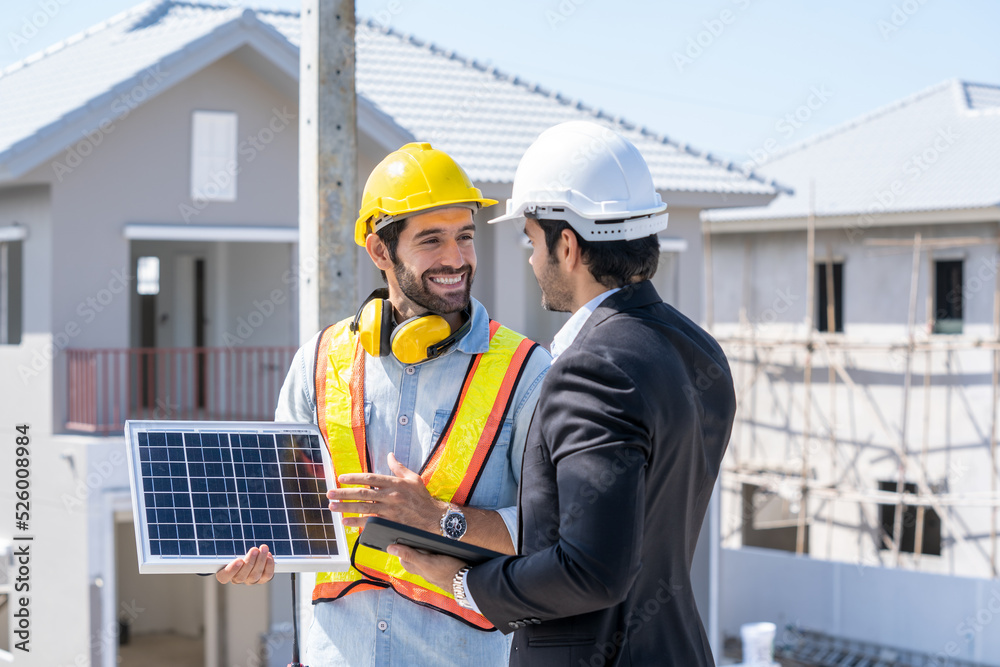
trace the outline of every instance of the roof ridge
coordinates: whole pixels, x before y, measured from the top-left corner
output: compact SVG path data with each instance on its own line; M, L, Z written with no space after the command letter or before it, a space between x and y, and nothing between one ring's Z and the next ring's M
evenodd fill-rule
M764 167L776 160L824 141L835 135L842 133L895 111L901 109L925 98L964 83L958 78L949 78L905 97L894 101L822 131L784 148L771 153L763 163L758 165Z
M486 65L452 50L439 46L433 42L421 39L412 34L398 31L389 26L383 25L371 19L366 19L364 23L368 28L377 30L388 36L393 36L402 41L427 50L433 55L459 61L463 65L491 75L497 79L525 88L528 92L541 95L554 100L565 106L573 106L578 110L589 114L598 120L609 120L624 131L637 131L642 135L662 144L671 146L682 152L737 173L746 178L770 185L779 190L791 193L791 189L779 183L774 179L769 179L751 170L747 172L730 160L723 160L714 156L711 152L697 149L688 144L677 141L644 125L640 125L627 120L623 116L610 114L599 108L595 109L581 100L566 96L559 92L545 88L540 84L531 82L517 75L511 75L492 65Z
M300 17L300 11L258 6L239 0L221 0L217 2L211 2L195 0L165 0L163 4L171 4L177 6L184 6L208 9L227 10L241 8L245 11L249 11L256 14L270 14Z
M970 86L983 87L996 89L1000 90L1000 84L986 83L981 82L969 81L961 79L955 79L958 83L965 87Z
M145 0L145 1L53 44L37 52L30 54L23 59L0 69L0 79L22 69L58 52L71 45L120 23L136 15L147 13L161 5L169 3L173 0Z

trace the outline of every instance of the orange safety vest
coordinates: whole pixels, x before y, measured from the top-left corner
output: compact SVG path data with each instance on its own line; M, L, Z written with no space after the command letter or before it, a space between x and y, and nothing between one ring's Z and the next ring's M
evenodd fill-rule
M467 504L500 432L518 380L536 343L491 320L489 350L472 358L448 422L420 474L429 492L436 498L461 505ZM315 378L318 424L326 440L336 475L371 471L371 462L366 443L364 411L364 386L366 354L348 327L349 319L324 329L318 341ZM457 618L478 629L489 631L496 629L485 617L457 604L452 593L404 570L396 557L361 545L358 541L359 529L344 528L353 565L348 571L317 574L313 602L334 600L358 591L390 588L416 603L431 607Z

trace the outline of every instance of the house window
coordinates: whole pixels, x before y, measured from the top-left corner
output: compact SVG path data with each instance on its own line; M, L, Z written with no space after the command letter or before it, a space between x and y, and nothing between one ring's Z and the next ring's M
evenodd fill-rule
M933 555L941 555L941 522L937 513L932 508L926 507L923 516L922 554ZM900 552L915 553L917 514L917 507L904 505L901 526L902 535L900 541ZM880 521L882 529L891 542L894 538L896 504L879 504ZM883 480L879 482L879 491L896 491L898 482ZM916 494L917 490L916 484L907 482L904 486L904 492ZM879 544L880 549L886 550L890 548L882 539Z
M160 268L159 257L154 256L138 257L136 274L137 278L137 293L140 295L155 295L159 293L159 288Z
M8 344L15 345L21 343L23 295L22 282L22 241L0 241L0 344Z
M823 332L843 332L843 262L832 262L832 278L833 318L832 327L829 318L830 291L828 287L828 272L826 263L816 263L817 289L817 330Z
M798 523L801 506L799 502L793 502L777 493L756 485L744 483L742 487L742 504L743 508L742 527L742 546L757 547L796 552ZM804 554L809 552L809 525L805 530Z
M237 114L232 112L220 112L194 111L192 119L192 137L191 196L192 200L231 202L236 201L237 155Z
M963 261L959 260L935 261L935 294L934 311L935 315L934 332L944 334L962 334L962 327L964 304L963 289Z

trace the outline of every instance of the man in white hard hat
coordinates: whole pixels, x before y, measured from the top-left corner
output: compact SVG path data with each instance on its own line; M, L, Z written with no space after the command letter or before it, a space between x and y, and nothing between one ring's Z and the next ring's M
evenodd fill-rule
M279 396L276 421L318 423L329 448L339 487L328 492L331 510L343 513L352 568L344 572L318 573L312 597L314 618L307 640L307 660L315 667L493 666L506 663L510 642L481 614L456 604L450 585L442 590L403 570L396 558L362 545L358 538L369 516L378 516L505 553L514 553L516 493L526 435L541 381L550 364L548 352L491 319L482 304L469 296L476 269L474 210L491 205L452 157L426 143L411 143L390 154L373 170L366 183L354 238L384 275L388 288L371 294L354 317L329 326L304 345L295 356ZM260 544L216 574L219 582L255 584L270 580L274 566L268 546Z
M540 286L545 308L574 313L552 342L553 365L545 380L525 447L519 503L519 556L499 558L469 569L461 561L394 546L404 566L440 586L453 585L458 600L480 611L504 632L514 632L511 665L671 665L694 667L715 664L691 591L690 570L697 539L730 434L735 410L735 395L726 357L714 339L674 308L662 302L649 280L656 268L659 251L656 233L666 227L665 210L638 149L615 132L593 123L571 122L546 130L526 152L518 168L505 220L522 220L533 248L530 262Z

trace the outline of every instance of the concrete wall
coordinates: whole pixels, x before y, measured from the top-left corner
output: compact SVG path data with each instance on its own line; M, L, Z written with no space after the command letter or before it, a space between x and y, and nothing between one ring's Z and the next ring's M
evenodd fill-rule
M67 550L67 545L85 545L87 541L86 505L68 508L58 501L63 489L71 488L86 465L86 451L71 444L62 445L54 442L50 409L56 351L72 337L59 327L53 336L51 247L53 240L49 188L41 183L0 189L0 223L5 226L16 221L26 228L29 236L23 241L23 334L21 344L0 346L0 406L0 429L10 444L9 457L2 465L5 477L14 480L13 448L17 425L28 425L30 470L30 516L27 530L16 532L18 537L33 536L30 543L31 567L30 600L32 656L18 652L18 664L43 665L70 663L79 655L86 657L89 629L85 620L89 588L86 552ZM0 496L0 507L7 516L14 517L15 503L12 480ZM5 539L16 531L12 521L1 527ZM40 651L45 651L45 660L38 657Z
M991 223L926 226L873 228L861 239L850 240L842 229L817 229L815 240L816 261L821 263L829 253L838 262L844 262L844 334L869 339L886 340L905 336L911 283L912 246L885 247L865 244L864 239L888 239L912 243L915 232L921 232L923 239L958 237L994 238L997 225ZM740 322L740 307L745 305L747 320L759 327L773 325L798 325L806 317L806 289L807 255L805 230L746 234L715 234L712 240L714 287L714 316L720 332L730 330L725 326ZM964 259L964 334L989 337L992 323L993 287L997 270L995 245L975 245L966 247L931 250L932 260ZM915 321L921 333L925 329L928 288L928 254L925 250L921 256Z
M11 431L14 421L25 421L44 433L51 433L52 429L49 408L53 377L53 360L60 346L64 347L73 338L60 328L55 348L53 338L51 263L52 225L49 188L42 184L18 187L0 188L0 225L19 224L27 230L27 237L22 243L23 260L22 295L23 328L21 343L17 345L0 345L0 374L5 380L0 386L0 404L4 405L3 426ZM79 333L71 328L70 333Z
M747 548L739 550L722 549L721 563L721 629L726 636L738 637L741 624L768 620L779 626L776 643L795 641L795 633L785 629L788 624L843 637L928 653L937 657L942 665L948 657L1000 666L1000 582L813 560L775 551Z
M991 352L971 349L918 353L911 361L910 403L904 405L907 358L904 350L874 349L832 353L832 362L822 347L812 356L810 438L805 440L805 350L756 351L763 370L754 377L755 352L747 345L729 341L726 346L738 385L743 390L726 467L748 472L767 470L778 474L771 487L795 503L803 457L807 456L810 479L844 490L877 491L879 481L897 480L899 443L905 440L908 455L907 482L918 482L922 463L927 468L927 481L941 493L983 495L990 493L989 441L992 425ZM713 236L717 334L756 335L772 339L804 335L806 262L805 232ZM841 230L817 231L817 255L826 255L828 243L835 261L844 261L844 332L830 340L897 342L905 341L912 249L850 244ZM809 499L809 554L815 557L875 565L891 565L890 552L879 548L879 506L873 501ZM990 577L989 509L971 504L937 508L942 522L942 555L902 556L900 565L929 572ZM934 259L965 258L965 332L961 337L933 335L938 345L991 335L995 248L987 245L931 253ZM739 478L723 475L723 545L740 546L744 511ZM926 339L925 315L928 280L927 254L920 261L921 276L917 296L918 337ZM993 229L990 225L920 229L927 236L987 236ZM914 229L869 230L867 237L912 239ZM845 367L853 386L838 376L830 383L830 368ZM740 304L746 304L747 323L738 325Z

